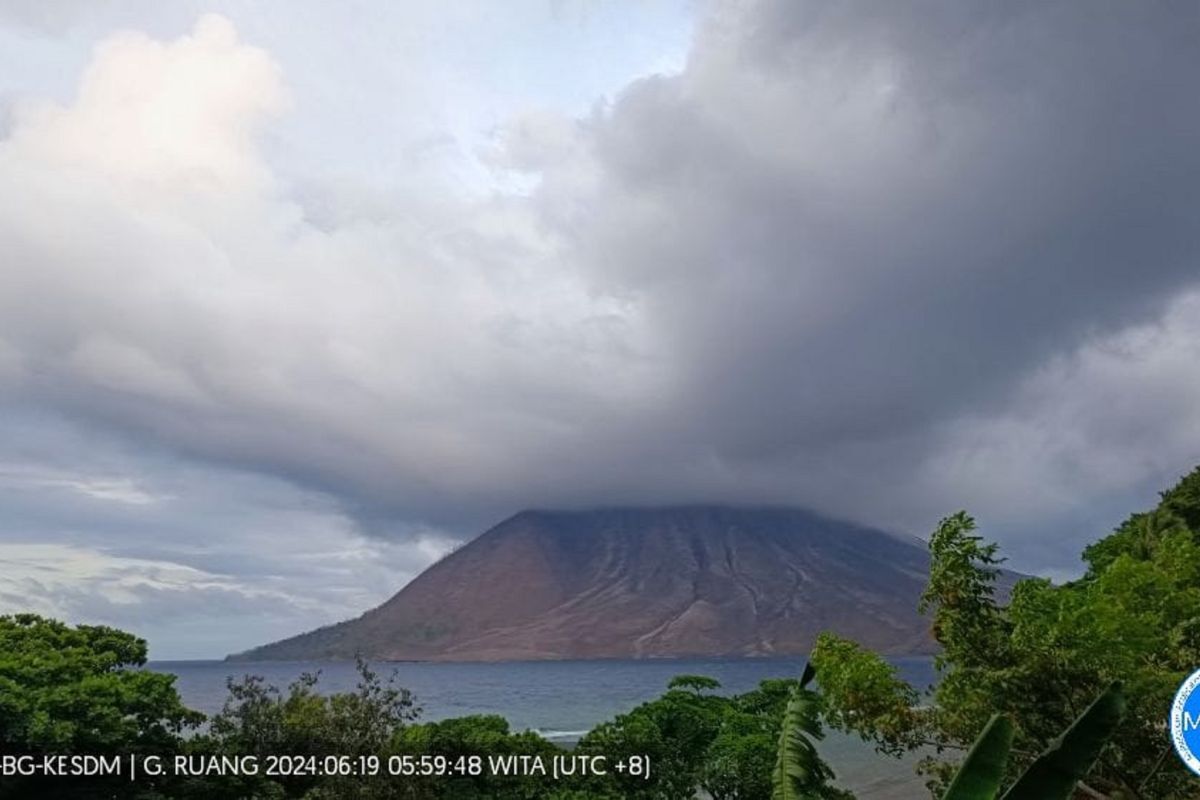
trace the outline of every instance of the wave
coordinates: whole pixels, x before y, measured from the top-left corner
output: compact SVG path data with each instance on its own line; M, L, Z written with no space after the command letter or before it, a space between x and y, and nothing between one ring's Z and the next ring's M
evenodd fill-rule
M546 739L552 741L574 741L579 739L589 732L588 730L570 730L536 729L536 728L531 731Z

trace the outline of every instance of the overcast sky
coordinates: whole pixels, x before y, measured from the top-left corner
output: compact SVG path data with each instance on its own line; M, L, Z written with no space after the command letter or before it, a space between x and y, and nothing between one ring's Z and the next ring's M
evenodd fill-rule
M1079 551L1200 461L1200 5L1181 2L629 2L209 2L0 0L0 612L28 609L137 631L158 658L214 657L353 615L384 599L449 547L521 508L707 502L794 504L899 532L925 535L943 514L967 507L1022 570L1058 577L1076 574Z

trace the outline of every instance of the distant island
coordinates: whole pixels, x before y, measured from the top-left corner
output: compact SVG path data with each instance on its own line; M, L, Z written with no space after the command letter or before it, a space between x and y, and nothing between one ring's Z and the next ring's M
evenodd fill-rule
M687 506L660 508L616 508L585 511L525 511L507 519L426 570L385 603L354 619L229 656L234 661L354 658L356 653L372 659L454 661L793 655L806 653L820 631L836 631L884 654L914 654L934 651L928 623L915 610L928 576L929 557L922 541L826 518L802 509Z

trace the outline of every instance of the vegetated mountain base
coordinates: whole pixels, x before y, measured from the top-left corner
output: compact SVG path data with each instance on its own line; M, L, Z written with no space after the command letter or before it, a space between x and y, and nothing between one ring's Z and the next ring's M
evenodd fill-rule
M426 570L387 602L357 618L231 656L235 660L290 660L365 657L376 659L449 661L793 655L806 653L820 631L835 631L882 653L901 654L931 652L929 625L915 610L928 575L929 556L922 542L832 520L798 509L691 506L670 508L522 512L500 524Z

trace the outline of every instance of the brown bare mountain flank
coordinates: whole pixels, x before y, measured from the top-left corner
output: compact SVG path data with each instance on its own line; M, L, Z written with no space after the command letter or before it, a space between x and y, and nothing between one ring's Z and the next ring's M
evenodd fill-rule
M799 509L754 509L700 506L654 509L610 509L578 512L526 511L504 521L426 570L385 603L355 619L231 656L238 660L350 658L359 653L370 658L405 660L477 660L804 654L822 630L833 630L884 653L930 652L928 625L915 610L928 573L928 555L922 543L859 526L833 521Z

